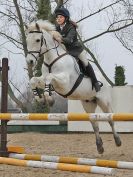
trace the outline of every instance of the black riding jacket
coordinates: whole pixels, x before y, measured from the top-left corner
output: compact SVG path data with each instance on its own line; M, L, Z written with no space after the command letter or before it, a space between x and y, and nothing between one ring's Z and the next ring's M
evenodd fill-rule
M78 57L83 50L83 48L80 42L78 41L77 36L76 28L72 23L68 21L65 25L62 30L61 30L59 25L56 26L56 30L62 35L63 44L64 44L69 54L73 56Z

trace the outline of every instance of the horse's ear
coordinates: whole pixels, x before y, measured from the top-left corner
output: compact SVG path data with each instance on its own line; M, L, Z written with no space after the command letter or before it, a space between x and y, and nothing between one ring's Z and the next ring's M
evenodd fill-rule
M40 27L39 27L38 23L36 23L36 27L38 31L40 31Z

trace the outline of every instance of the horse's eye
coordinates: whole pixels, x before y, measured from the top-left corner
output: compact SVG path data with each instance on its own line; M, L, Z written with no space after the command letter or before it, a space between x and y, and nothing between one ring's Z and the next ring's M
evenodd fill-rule
M40 42L40 39L37 39L36 42Z

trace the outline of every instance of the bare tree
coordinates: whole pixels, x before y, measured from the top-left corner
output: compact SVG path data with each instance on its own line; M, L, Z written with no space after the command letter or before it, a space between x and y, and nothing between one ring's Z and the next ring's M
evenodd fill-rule
M123 28L123 29L117 32L115 32L115 35L119 41L123 46L125 48L132 54L133 54L133 35L132 30L133 32L133 26L129 25L127 28ZM123 6L123 11L122 16L126 17L125 18L126 20L127 18L129 22L130 19L130 23L133 23L133 1L129 0L122 0L124 1L120 4ZM114 14L114 18L117 18L118 17L114 12L113 16ZM126 25L129 24L128 22Z

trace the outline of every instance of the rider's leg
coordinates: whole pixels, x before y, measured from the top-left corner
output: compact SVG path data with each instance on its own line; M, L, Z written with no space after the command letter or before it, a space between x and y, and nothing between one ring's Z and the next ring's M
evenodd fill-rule
M86 53L84 50L78 57L83 63L85 65L86 69L87 76L89 76L91 78L92 84L94 87L96 91L96 92L100 91L101 86L100 85L97 79L93 69L91 65L86 57Z

